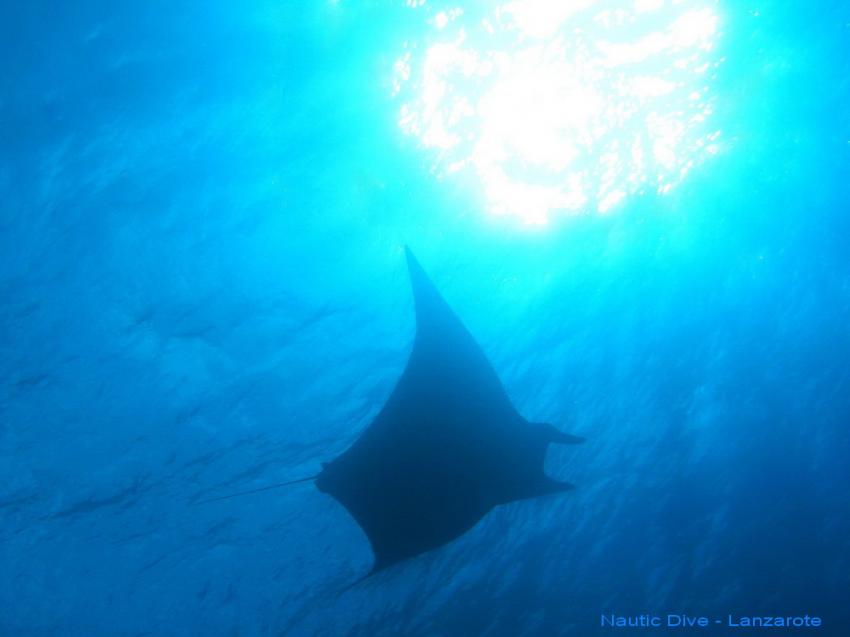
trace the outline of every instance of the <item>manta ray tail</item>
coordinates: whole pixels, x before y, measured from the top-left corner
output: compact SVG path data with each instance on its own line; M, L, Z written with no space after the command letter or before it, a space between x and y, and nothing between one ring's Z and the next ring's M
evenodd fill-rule
M339 590L338 594L340 595L348 591L374 576L378 573L384 569L375 566L369 571L365 574L345 586Z
M559 431L556 430L550 433L550 442L556 444L581 444L587 440L583 437L577 436Z
M283 487L299 483L311 481L316 479L317 475L307 477L257 488L225 495L207 499L205 499L195 503L196 504L201 504L247 495Z

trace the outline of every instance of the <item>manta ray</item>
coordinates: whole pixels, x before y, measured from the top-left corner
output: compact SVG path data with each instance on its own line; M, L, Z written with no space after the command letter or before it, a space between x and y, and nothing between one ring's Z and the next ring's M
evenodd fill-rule
M409 249L404 248L415 302L416 330L412 351L400 379L376 418L345 452L323 465L319 475L245 492L249 493L314 479L317 489L338 501L351 515L369 539L375 562L364 579L395 564L446 544L466 533L495 506L574 489L573 485L549 478L542 469L548 444L577 444L585 439L561 432L550 424L529 422L515 410L495 371L476 341L439 293Z

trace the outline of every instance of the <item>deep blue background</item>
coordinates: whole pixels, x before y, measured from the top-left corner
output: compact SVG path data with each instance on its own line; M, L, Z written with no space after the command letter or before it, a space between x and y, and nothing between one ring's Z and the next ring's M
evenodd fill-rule
M429 175L429 158L399 133L385 79L402 42L419 28L402 3L32 2L0 6L0 636L509 635L595 635L601 612L812 613L824 616L826 635L850 635L850 432L850 108L850 9L843 2L729 2L721 6L725 56L715 88L725 150L666 197L645 196L604 217L592 214L558 222L546 232L522 232L486 219L471 188ZM552 452L547 470L580 486L566 497L513 505L496 511L460 540L340 596L338 590L366 571L371 559L366 540L342 508L309 485L195 507L194 498L306 475L350 444L381 406L405 362L414 328L402 250L408 243L493 361L520 412L590 438L583 448Z

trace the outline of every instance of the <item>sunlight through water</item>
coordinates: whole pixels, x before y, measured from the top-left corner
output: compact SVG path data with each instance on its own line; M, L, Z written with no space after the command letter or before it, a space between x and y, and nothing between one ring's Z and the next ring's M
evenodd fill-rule
M645 0L617 1L577 0L565 4L546 0L520 0L491 4L487 9L435 8L425 0L407 0L407 5L427 22L427 38L406 42L394 65L392 93L400 101L398 125L433 154L433 173L440 179L467 173L480 184L489 213L512 216L528 224L544 224L556 215L612 211L630 196L650 192L667 193L701 160L718 152L721 131L711 126L712 102L711 85L722 59L716 49L720 21L711 0Z

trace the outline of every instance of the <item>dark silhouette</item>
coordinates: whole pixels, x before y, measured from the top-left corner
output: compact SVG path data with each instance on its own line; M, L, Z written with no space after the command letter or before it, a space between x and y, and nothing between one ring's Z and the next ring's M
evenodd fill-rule
M575 444L584 439L560 432L548 424L528 422L514 409L496 374L474 339L437 291L410 251L405 251L415 300L417 329L413 349L405 371L381 412L358 440L335 460L324 465L316 480L317 487L340 502L348 510L367 535L376 558L370 575L398 562L445 544L465 533L496 505L571 489L573 485L548 478L543 471L544 454L549 443Z

